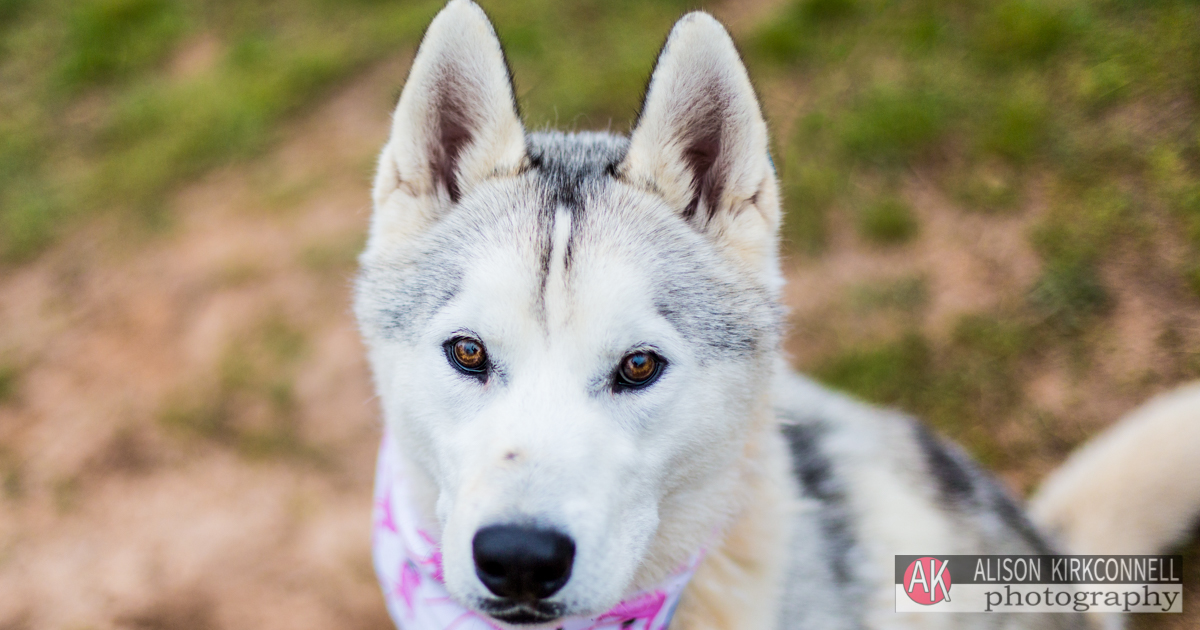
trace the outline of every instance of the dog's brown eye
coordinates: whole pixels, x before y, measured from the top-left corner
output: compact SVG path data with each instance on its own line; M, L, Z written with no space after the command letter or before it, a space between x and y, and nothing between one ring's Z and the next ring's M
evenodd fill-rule
M641 382L646 380L652 375L656 368L656 362L653 356L648 353L641 352L626 356L622 363L622 376L627 380L633 383Z
M639 351L627 355L622 359L617 372L616 384L619 389L634 389L644 387L653 382L660 374L665 361L655 353L647 351Z
M470 338L461 337L452 340L446 344L447 355L454 366L461 371L475 375L483 373L487 367L487 354L481 342Z

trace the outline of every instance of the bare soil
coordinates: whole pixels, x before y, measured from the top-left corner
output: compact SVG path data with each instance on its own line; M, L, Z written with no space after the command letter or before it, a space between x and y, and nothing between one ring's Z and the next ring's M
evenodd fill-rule
M369 499L379 427L372 389L349 307L350 278L369 214L369 177L373 156L387 130L391 101L407 65L399 58L361 76L289 129L278 150L250 164L217 172L182 191L172 203L173 226L162 236L128 225L95 225L34 262L0 276L0 355L20 366L14 399L0 406L0 471L6 490L0 501L0 628L390 628L369 560ZM210 396L229 348L267 322L279 320L301 332L303 351L291 383L299 439L320 457L292 457L287 452L250 455L206 435L173 427L162 420L175 400ZM253 400L230 413L252 416Z

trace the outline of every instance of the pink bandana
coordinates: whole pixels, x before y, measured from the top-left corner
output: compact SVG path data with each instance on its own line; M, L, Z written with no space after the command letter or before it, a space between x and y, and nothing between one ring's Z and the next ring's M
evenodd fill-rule
M412 503L399 463L399 456L390 435L384 434L377 467L373 521L373 559L391 618L401 630L503 630L501 626L484 615L464 608L450 597L443 582L442 556L438 542L423 525ZM665 630L670 622L679 598L703 556L702 551L655 588L633 594L605 613L593 618L573 617L561 619L557 627L563 630Z

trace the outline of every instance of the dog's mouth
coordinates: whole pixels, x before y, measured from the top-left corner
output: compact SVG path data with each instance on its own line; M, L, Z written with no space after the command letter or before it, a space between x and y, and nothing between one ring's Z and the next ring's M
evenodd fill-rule
M559 603L535 602L524 602L507 599L497 599L483 601L480 606L481 611L493 618L508 624L517 625L531 625L546 624L559 619L565 615L565 607Z

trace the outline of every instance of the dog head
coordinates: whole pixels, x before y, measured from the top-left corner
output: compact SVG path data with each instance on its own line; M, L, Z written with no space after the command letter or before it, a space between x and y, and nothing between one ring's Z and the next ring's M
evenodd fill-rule
M467 0L452 0L429 26L399 100L389 141L381 154L373 195L375 207L355 305L389 429L428 499L426 508L440 529L446 586L459 603L510 624L544 624L564 616L601 613L630 591L654 582L686 559L736 511L739 465L756 410L763 406L778 343L776 234L781 212L765 127L751 84L729 36L715 19L698 12L677 22L658 60L638 122L630 139L604 134L525 134L500 44L484 12Z

